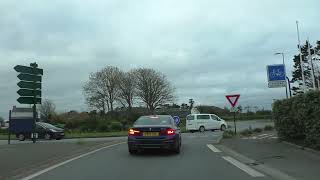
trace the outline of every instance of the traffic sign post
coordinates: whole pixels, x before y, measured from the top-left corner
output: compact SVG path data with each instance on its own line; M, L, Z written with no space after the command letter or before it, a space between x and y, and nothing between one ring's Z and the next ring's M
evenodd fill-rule
M226 95L227 100L228 100L232 107L231 109L233 110L234 116L234 131L235 135L237 133L236 128L236 123L235 119L236 113L235 107L240 97L240 94L236 94L232 95Z
M36 141L35 127L36 119L36 104L41 104L41 95L42 97L41 88L41 84L43 72L43 69L39 69L37 64L36 63L32 63L31 62L30 67L26 66L18 65L14 67L15 70L20 73L17 77L21 80L17 85L21 88L16 92L21 96L16 100L21 104L33 104L33 131L31 137L34 144Z

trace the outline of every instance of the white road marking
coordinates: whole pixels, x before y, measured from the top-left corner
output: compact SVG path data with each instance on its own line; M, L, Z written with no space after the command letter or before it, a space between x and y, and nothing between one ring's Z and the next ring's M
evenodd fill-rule
M278 139L278 137L269 137L273 139Z
M37 172L33 174L21 179L22 180L29 180L34 178L38 176L54 169L61 166L73 161L81 158L92 154L102 150L105 149L115 146L125 143L127 142L120 142L122 143L118 143L106 146L89 152L78 156L65 161L52 166Z
M213 151L214 152L218 152L216 153L221 152L220 150L215 147L211 144L207 144L207 147Z
M259 136L265 136L269 134L261 134L257 136L261 137Z
M266 136L265 136L257 138L257 139L261 139L268 138L274 135L271 134Z
M248 174L253 177L264 177L264 174L261 173L240 162L233 158L229 156L223 156L222 158L224 159L233 165L237 167Z

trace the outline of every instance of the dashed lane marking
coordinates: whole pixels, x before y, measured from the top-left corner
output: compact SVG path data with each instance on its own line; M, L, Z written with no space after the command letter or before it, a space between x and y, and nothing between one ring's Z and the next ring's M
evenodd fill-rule
M264 177L264 174L261 173L240 162L237 160L229 156L223 156L222 158L224 159L233 165L237 167L248 174L253 177Z
M212 151L217 153L222 152L220 150L215 147L211 144L207 144L207 147L212 150Z

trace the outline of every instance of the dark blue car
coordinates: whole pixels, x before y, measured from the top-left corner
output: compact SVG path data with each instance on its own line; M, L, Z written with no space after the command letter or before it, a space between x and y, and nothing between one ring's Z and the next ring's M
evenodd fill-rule
M174 151L176 153L180 153L181 143L181 136L180 129L175 122L171 115L151 115L149 116L142 116L134 123L133 127L129 129L128 134L128 144L129 154L133 154L142 149L148 149L152 148L167 149Z

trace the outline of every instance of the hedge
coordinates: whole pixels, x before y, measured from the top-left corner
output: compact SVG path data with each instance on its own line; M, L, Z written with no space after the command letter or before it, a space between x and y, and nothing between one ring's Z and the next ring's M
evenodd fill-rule
M300 95L295 96L289 99L281 100L277 100L273 105L273 115L275 122L275 127L278 132L279 139L295 142L302 142L306 146L312 147L320 150L320 91L310 91L310 92Z

